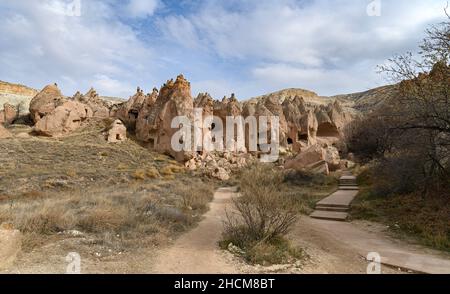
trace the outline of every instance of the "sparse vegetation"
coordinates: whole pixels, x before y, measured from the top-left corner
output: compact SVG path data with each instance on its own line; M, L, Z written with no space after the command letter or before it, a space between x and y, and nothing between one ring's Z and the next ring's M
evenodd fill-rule
M168 157L153 153L131 141L121 145L108 144L101 135L101 131L108 122L94 121L83 129L77 130L74 134L62 139L34 138L4 141L0 142L7 152L1 154L1 161L6 163L0 167L0 223L10 223L24 233L24 250L28 251L68 232L78 231L104 247L118 251L125 251L148 244L158 244L163 240L190 227L200 220L213 196L215 184L205 179L195 178L184 172L184 168ZM176 175L176 181L160 177L160 171L170 171L171 175Z
M427 32L427 36L420 46L420 51L417 55L409 54L397 56L391 60L390 64L381 67L382 71L388 73L399 84L393 97L386 105L356 124L348 138L350 152L354 152L364 162L370 162L358 179L365 186L352 212L352 217L365 218L386 223L394 230L415 238L427 245L448 251L450 247L450 140L450 65L449 61L450 21L432 27Z
M370 169L363 171L359 178L359 183L362 190L352 206L351 214L353 218L360 219L365 219L380 222L389 226L389 229L397 235L412 238L425 245L442 250L450 251L450 205L447 199L441 195L437 195L425 198L414 192L405 194L393 193L387 195L381 191L373 188L373 179L377 174Z
M275 264L290 263L297 259L303 259L306 255L302 249L292 247L286 236L299 217L299 213L304 213L313 206L313 200L318 195L312 192L312 188L329 181L330 187L335 182L324 176L316 176L295 172L286 173L280 170L275 169L270 165L256 165L240 174L240 197L234 200L235 211L229 212L221 244L224 249L232 244L243 250L244 257L249 263L268 264Z

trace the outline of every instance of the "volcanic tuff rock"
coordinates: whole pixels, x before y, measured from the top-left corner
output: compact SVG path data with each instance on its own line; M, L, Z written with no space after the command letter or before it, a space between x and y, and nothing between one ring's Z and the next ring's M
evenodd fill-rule
M45 116L53 111L60 104L65 101L65 99L55 83L54 85L48 85L33 98L30 103L30 113L33 120L36 124L40 120Z
M127 137L127 130L125 126L121 120L117 119L112 123L107 132L107 141L111 143L114 143L126 141Z
M8 130L4 128L2 124L0 124L0 139L3 139L12 137L12 135Z
M76 101L66 100L67 101L60 100L60 104L52 111L40 119L35 125L33 129L35 133L46 136L55 137L65 135L79 128L86 119L92 117L93 114L91 109L85 104Z
M147 143L150 147L159 152L168 154L180 161L184 161L190 158L189 152L180 151L180 152L173 150L171 142L173 136L178 130L171 127L173 117L182 116L189 118L193 123L193 111L194 107L193 100L191 96L191 87L189 82L180 74L175 81L169 80L160 90L157 99L153 106L147 107L147 115L136 115L139 121L136 125L136 135L137 139ZM180 141L191 139L183 137Z
M8 103L5 103L3 107L3 110L0 111L0 123L4 123L9 124L13 123L18 117L19 113L19 110L14 106Z
M81 95L78 91L72 99L81 103L85 104L90 107L93 113L93 117L102 118L106 118L110 117L110 107L111 107L110 103L106 102L104 99L100 98L95 89L91 88L85 95Z

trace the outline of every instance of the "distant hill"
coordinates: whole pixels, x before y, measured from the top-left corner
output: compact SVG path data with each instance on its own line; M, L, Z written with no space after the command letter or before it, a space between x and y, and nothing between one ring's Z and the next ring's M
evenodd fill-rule
M374 110L378 108L385 103L385 102L395 98L396 93L398 85L387 85L362 92L350 94L337 95L329 98L342 100L352 102L354 103L353 108L354 108L362 112L369 112Z
M256 103L271 98L276 98L281 105L286 99L291 99L297 96L302 97L309 106L328 104L337 100L340 102L343 107L355 109L356 111L364 113L372 111L383 105L384 102L395 97L397 85L387 85L362 92L330 96L320 96L315 92L303 89L286 89L272 93L252 98L243 103Z
M22 85L0 81L0 109L3 109L3 104L9 103L15 106L20 106L21 112L24 113L28 112L30 100L38 93L38 90Z

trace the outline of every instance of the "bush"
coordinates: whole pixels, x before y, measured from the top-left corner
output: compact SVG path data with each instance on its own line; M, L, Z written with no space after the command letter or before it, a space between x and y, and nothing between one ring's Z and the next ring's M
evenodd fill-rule
M246 251L250 260L259 260L251 255L260 248L269 248L275 244L280 244L279 240L286 235L297 220L298 211L293 199L280 192L281 186L284 180L284 176L281 172L275 171L269 166L261 165L257 165L246 171L242 175L240 190L241 197L234 199L235 212L228 215L223 235L224 241L221 243L226 246L231 243Z

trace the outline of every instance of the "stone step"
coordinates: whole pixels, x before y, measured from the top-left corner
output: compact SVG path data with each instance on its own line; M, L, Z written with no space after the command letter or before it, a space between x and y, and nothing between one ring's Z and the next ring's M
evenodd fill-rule
M340 208L344 208L348 209L349 207L349 205L345 204L328 203L323 204L319 203L317 203L315 207L317 209L323 207L327 207Z
M316 210L309 216L316 219L328 220L341 221L346 221L348 217L348 213L344 212L326 211L322 211Z
M356 182L348 181L341 181L338 183L343 184L357 185L357 183Z
M342 207L324 206L317 206L316 209L316 211L328 211L343 212L347 212L349 209L349 207Z
M339 186L339 190L359 190L359 187L357 186Z

